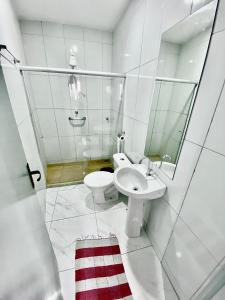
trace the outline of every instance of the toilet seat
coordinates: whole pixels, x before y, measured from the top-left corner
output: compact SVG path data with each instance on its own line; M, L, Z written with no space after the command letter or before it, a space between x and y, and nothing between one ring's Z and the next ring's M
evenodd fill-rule
M84 181L84 182L88 187L93 188L104 188L108 187L108 186L113 184L113 174L105 171L95 171L85 176Z

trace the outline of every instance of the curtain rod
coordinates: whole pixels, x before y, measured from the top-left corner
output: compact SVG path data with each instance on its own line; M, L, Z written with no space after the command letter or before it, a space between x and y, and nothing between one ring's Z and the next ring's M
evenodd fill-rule
M155 80L158 81L172 82L179 83L195 84L196 86L198 83L199 82L188 80L175 78L163 77L155 77Z
M43 67L25 66L18 66L18 69L21 71L41 72L48 73L53 73L68 74L85 75L90 76L107 77L126 78L126 75L122 73L114 73L106 72L90 71L73 69L65 68L55 68Z

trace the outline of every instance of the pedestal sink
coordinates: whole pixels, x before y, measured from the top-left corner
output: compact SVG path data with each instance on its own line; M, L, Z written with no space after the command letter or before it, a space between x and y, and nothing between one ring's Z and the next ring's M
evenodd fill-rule
M159 198L163 196L165 192L166 188L165 184L160 181L156 176L146 176L146 170L139 166L132 165L130 166L124 167L116 169L114 176L114 183L117 189L123 194L129 197L128 204L128 211L125 230L128 237L136 237L140 236L140 232L143 221L143 205L145 200L151 200Z

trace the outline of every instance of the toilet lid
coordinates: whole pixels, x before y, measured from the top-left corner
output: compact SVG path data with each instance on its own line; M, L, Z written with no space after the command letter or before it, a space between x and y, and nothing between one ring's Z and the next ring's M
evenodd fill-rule
M85 176L84 181L85 184L90 187L96 188L100 188L105 187L113 183L113 174L109 172L101 171L95 171Z

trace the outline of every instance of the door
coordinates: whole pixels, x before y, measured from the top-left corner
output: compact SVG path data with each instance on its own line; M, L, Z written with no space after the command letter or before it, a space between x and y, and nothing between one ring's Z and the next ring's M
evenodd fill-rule
M0 268L1 272L0 279L0 300L47 300L62 299L60 289L60 284L55 256L50 241L46 228L43 216L35 193L33 189L27 172L25 155L23 149L10 103L1 67L0 68Z

